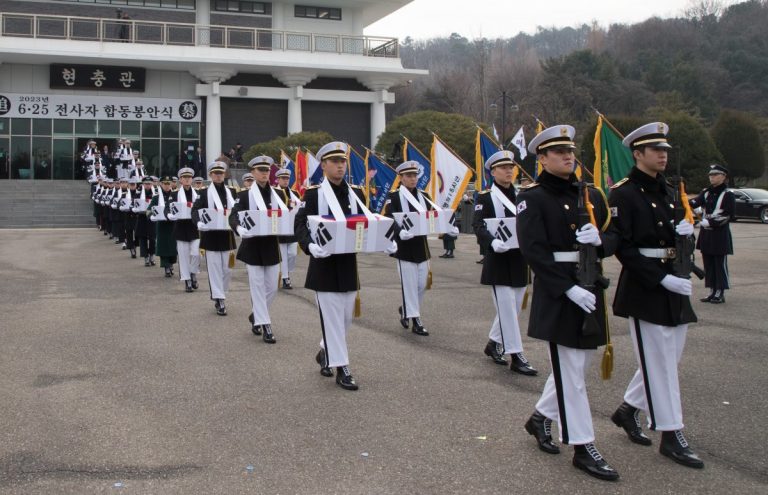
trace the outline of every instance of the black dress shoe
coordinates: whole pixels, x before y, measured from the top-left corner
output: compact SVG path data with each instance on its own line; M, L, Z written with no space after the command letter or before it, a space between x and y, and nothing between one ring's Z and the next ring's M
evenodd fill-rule
M282 281L282 288L287 290L291 290L293 289L292 284L290 278L283 278Z
M429 332L425 328L421 322L420 317L413 317L412 320L412 333L422 336L428 336Z
M711 292L707 297L703 298L700 299L701 302L703 302L707 303L711 301L715 295L714 292Z
M400 316L400 320L399 320L402 327L406 329L409 328L409 319L403 316L403 309L401 305L398 309L398 311Z
M534 436L538 444L539 449L550 454L560 454L560 448L552 442L551 429L552 420L543 416L539 411L535 411L525 424L525 429L530 435Z
M602 455L598 452L593 443L582 445L575 445L574 450L573 465L579 469L596 478L608 481L615 481L619 479L619 473L614 469L603 459Z
M709 302L712 304L720 304L725 303L725 299L724 295L720 295L722 296L714 296Z
M514 372L528 376L536 376L539 372L529 364L527 360L522 353L515 353L511 355L510 370Z
M483 264L485 259L486 258L483 258L477 261L476 260L476 264Z
M131 258L134 259L137 257L135 248L134 250L132 247L130 250Z
M191 285L192 289L197 290L199 286L195 274L190 274L191 281Z
M438 256L441 258L447 258L448 254L447 250L446 252Z
M693 468L700 469L704 467L703 461L692 451L683 435L680 429L675 431L663 431L660 446L660 453L665 456L682 465Z
M321 367L320 372L322 376L329 377L333 377L333 371L327 365L325 351L321 348L316 356L315 360Z
M623 428L631 442L641 445L648 446L652 444L652 440L643 433L639 417L640 410L632 406L625 402L623 402L610 418L616 426Z
M264 324L263 326L262 324L263 332L263 341L266 343L272 344L276 343L276 340L271 329L271 325L269 324Z
M144 266L147 267L151 266L150 265L149 258L147 257L146 256Z
M193 292L193 290L191 282L188 280L186 281L185 282L185 290L188 294L189 293Z
M165 267L165 276L166 278L170 278L172 275L172 273L169 267Z
M455 258L454 254L452 253L454 252L451 252L445 256L445 258L450 259Z
M346 390L354 391L359 388L351 374L349 370L348 366L341 366L337 367L336 380L337 385Z
M507 361L504 359L503 352L503 345L492 340L489 340L485 347L484 351L485 355L491 358L495 364L502 365L506 365Z
M156 264L154 260L154 255L151 255L149 258L149 262L151 266L156 266Z
M220 316L224 316L228 314L227 313L225 305L224 300L220 299L216 299L215 304L216 314Z
M261 336L262 334L261 325L258 325L254 324L254 318L253 313L251 313L248 318L248 319L252 326L251 329L252 329L252 333L257 336Z

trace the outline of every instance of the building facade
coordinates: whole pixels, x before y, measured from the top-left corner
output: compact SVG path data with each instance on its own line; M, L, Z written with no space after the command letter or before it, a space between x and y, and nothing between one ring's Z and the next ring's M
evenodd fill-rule
M410 2L403 0L339 0L301 3L218 0L0 0L0 179L77 179L82 175L78 159L89 138L112 148L119 137L130 138L153 174L174 173L196 147L201 146L209 163L239 142L246 146L296 132L324 130L356 147L373 146L385 127L385 105L395 101L389 90L427 72L402 68L397 39L362 36L364 27Z

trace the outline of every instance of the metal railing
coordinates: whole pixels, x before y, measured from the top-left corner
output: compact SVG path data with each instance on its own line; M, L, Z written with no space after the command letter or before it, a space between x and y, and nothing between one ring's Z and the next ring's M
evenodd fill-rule
M149 21L12 13L0 13L0 36L32 38L183 46L203 46L242 49L296 51L347 54L376 57L399 58L398 39L381 37L337 35L215 25L207 26L185 23L173 23Z

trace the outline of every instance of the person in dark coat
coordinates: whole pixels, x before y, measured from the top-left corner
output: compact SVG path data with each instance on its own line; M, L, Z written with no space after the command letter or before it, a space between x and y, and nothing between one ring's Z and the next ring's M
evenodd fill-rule
M124 216L120 209L121 200L128 194L128 178L121 178L118 183L119 185L116 190L111 199L110 208L110 216L113 236L116 237L115 244L123 244L122 248L127 250L125 235Z
M670 146L667 141L668 127L665 123L656 122L642 126L626 136L622 143L631 149L635 162L627 177L612 187L610 198L612 229L621 239L616 255L622 265L613 305L614 314L628 319L638 364L638 368L626 390L623 402L612 416L612 421L624 430L633 443L649 446L653 442L641 431L639 411L646 412L650 429L662 431L660 453L687 467L702 468L704 464L691 449L682 433L683 419L677 366L682 355L689 323L698 321L690 303L692 288L689 274L674 274L675 241L677 237L690 237L694 231L693 224L686 218L674 224L674 190L664 177Z
M262 335L265 343L276 343L271 323L269 309L276 295L279 275L280 251L277 236L273 235L248 237L246 233L247 229L241 225L238 212L250 210L283 210L288 215L284 191L270 186L269 181L270 170L275 161L269 156L258 156L249 161L248 165L251 169L255 183L248 189L241 191L238 195L229 218L229 224L242 238L236 257L245 263L248 275L252 306L252 311L249 317L252 331L255 335Z
M136 258L136 240L135 235L136 219L136 215L133 211L134 201L138 196L137 185L139 180L133 177L128 179L128 188L121 202L120 211L123 217L123 226L125 233L125 244L124 248L129 250L131 258Z
M538 371L532 367L524 356L518 320L528 281L528 268L518 247L511 247L506 243L503 230L500 234L490 232L485 219L508 218L513 223L517 213L515 188L512 181L516 165L512 151L503 150L494 154L487 159L484 166L494 178L491 188L478 194L472 224L479 243L485 253L481 278L481 284L491 286L496 314L489 333L489 340L483 352L497 364L507 365L504 355L511 355L510 371L534 377ZM512 229L515 230L515 224L511 224Z
M290 290L293 288L291 280L291 273L294 272L298 246L297 239L295 235L289 236L278 236L281 256L281 263L280 268L282 280L282 289ZM278 188L284 191L287 200L287 204L290 210L296 209L301 202L300 196L289 188L289 184L291 173L289 169L283 168L276 173L276 177L278 181Z
M228 211L231 211L234 206L236 191L224 184L225 176L228 167L225 163L216 161L209 164L207 168L208 174L212 182L208 187L199 191L199 196L192 208L192 218L200 231L200 241L199 248L205 251L206 262L212 300L217 314L224 317L227 313L225 303L226 296L231 278L231 269L234 265L234 259L230 262L229 257L236 247L234 235L228 225L223 225L221 229L212 230L202 229L205 223L200 214L200 210L205 209L211 210L209 217L220 215L226 216Z
M421 308L428 281L430 253L426 235L416 235L396 221L394 226L397 251L392 255L398 262L398 273L401 283L402 304L398 309L400 323L406 330L411 322L411 332L425 337L429 335L421 320ZM400 188L389 193L383 208L383 215L394 219L394 213L403 213L430 210L434 209L431 204L432 200L425 191L417 189L418 176L420 165L415 161L402 162L395 170L400 177Z
M180 279L185 285L185 291L189 293L198 289L197 276L200 270L200 238L196 223L192 220L191 209L198 197L198 193L191 186L194 171L190 168L184 167L178 173L181 184L178 190L172 192L170 201L166 203L165 217L174 223L173 235L176 242L176 248L179 266Z
M149 218L154 224L156 243L155 248L156 254L160 259L160 265L164 268L165 276L169 278L173 276L173 267L177 259L177 245L174 236L174 227L176 222L169 221L165 215L166 207L173 200L171 188L172 182L170 176L164 176L160 182L160 190L153 196L148 209Z
M691 206L701 210L702 219L699 225L700 231L696 246L701 251L705 270L705 286L710 289L711 293L700 301L716 304L725 303L725 290L730 289L727 256L733 254L733 243L729 223L735 212L735 195L728 190L728 170L724 165L712 164L709 171L709 180L711 185L690 201Z
M155 257L155 244L156 236L154 224L150 221L147 215L148 207L153 197L152 180L151 176L144 176L142 180L142 188L134 202L133 210L136 215L136 219L135 236L139 245L140 250L139 254L145 260L145 267L155 266L154 255Z
M541 450L553 454L559 453L559 448L551 440L551 422L558 421L561 443L574 446L573 465L592 476L605 480L617 480L620 474L605 461L594 445L595 437L586 386L586 373L598 347L607 343L607 321L603 286L582 287L577 277L580 245L595 247L598 259L612 255L617 242L615 236L605 231L609 221L607 206L600 191L590 187L584 191L593 207L594 223L587 222L579 228L579 186L573 173L575 162L573 137L575 132L572 126L558 125L544 130L532 139L528 147L530 153L536 155L545 170L538 176L538 183L519 193L517 208L517 234L521 252L535 274L528 336L548 342L552 370L534 412L525 425L526 431L535 437ZM599 271L601 267L599 262L593 268Z

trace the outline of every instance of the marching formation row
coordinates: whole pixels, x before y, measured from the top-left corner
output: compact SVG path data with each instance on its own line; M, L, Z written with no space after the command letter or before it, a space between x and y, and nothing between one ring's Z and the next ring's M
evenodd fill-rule
M613 305L614 315L628 318L639 366L613 419L635 444L652 445L642 428L638 414L645 412L650 429L662 431L660 452L676 462L696 469L704 466L682 436L683 422L677 368L683 350L688 324L697 321L690 302L694 227L682 185L668 182L663 174L667 164L667 124L651 123L636 130L624 139L636 161L627 179L615 185L609 197L574 177L574 128L565 124L545 129L527 145L544 168L537 181L517 192L512 182L516 165L511 151L498 151L484 163L494 182L476 201L472 226L485 255L480 283L491 287L496 313L484 353L495 362L525 376L538 374L524 356L518 318L530 279L534 278L528 336L548 342L552 370L533 413L524 426L544 452L557 455L561 450L552 438L551 423L558 423L560 443L574 445L573 465L598 478L612 481L620 477L594 447L595 438L585 384L588 367L599 347L608 345L603 370L609 373L611 366L605 291L609 283L602 275L601 259L615 255L623 265ZM419 163L407 161L396 168L400 185L389 193L381 216L367 209L363 191L345 182L349 149L345 143L331 142L317 151L325 180L309 188L301 199L287 187L289 171L278 173L279 186L269 186L269 175L274 159L262 155L251 160L243 191L224 186L227 165L217 161L207 166L210 186L193 185L193 169L181 168L175 189L171 178L122 178L119 182L94 176L93 196L98 227L135 256L137 243L148 267L157 255L167 277L172 277L175 262L187 292L197 290L201 251L205 255L212 300L217 314L227 315L225 301L235 257L246 264L252 304L251 329L267 343L276 342L269 313L281 277L284 288L289 289L298 245L309 257L305 288L315 291L322 336L315 359L323 376L333 377L345 391L359 388L350 371L346 335L359 304L358 252L385 252L395 258L403 292L398 316L403 327L422 337L430 335L421 319L420 307L431 280L427 234L458 234L451 211L439 208L425 191L417 189Z

